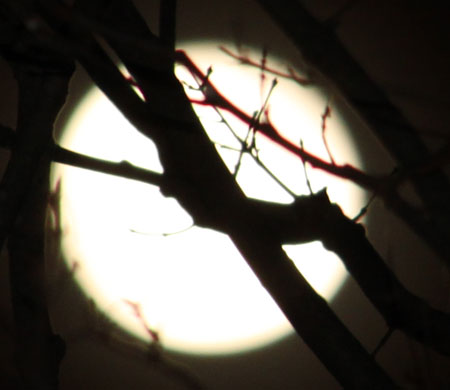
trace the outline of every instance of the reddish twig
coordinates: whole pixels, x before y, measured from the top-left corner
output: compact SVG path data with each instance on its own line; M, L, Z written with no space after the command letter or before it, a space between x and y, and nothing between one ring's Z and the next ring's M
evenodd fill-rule
M150 337L153 342L158 343L159 341L159 337L158 333L149 326L147 321L145 318L140 304L123 298L123 302L129 305L133 311L134 316L137 318Z
M270 122L260 123L255 123L254 118L243 111L221 94L211 81L183 51L177 51L176 61L186 67L202 87L202 91L204 94L204 99L191 99L191 103L195 104L216 107L228 111L247 125L253 124L254 130L298 157L303 161L308 163L313 167L327 172L335 176L350 180L367 189L374 190L379 188L382 183L382 179L369 175L350 165L337 165L328 162L314 155L283 137L277 129Z

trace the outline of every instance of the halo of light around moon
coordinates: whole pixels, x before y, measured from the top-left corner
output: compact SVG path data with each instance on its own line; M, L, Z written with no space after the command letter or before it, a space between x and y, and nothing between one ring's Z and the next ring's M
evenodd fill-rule
M284 316L253 274L227 236L210 230L191 226L193 220L179 205L175 199L164 198L157 187L92 171L55 164L53 171L53 184L61 178L61 197L63 240L62 245L67 264L78 263L74 277L84 290L109 317L129 332L144 340L149 339L141 320L159 334L163 348L189 353L212 354L234 353L266 345L290 333L291 328ZM102 94L94 87L84 98L74 112L59 143L64 147L88 155L112 161L125 161L151 170L163 172L155 145L135 130ZM328 155L321 136L321 118L327 99L320 91L313 87L303 88L291 80L280 79L270 99L270 119L286 138L299 142L301 137L306 149L324 158ZM218 49L218 43L185 45L184 49L203 70L213 65L211 79L224 95L250 114L259 108L273 76L267 75L267 85L261 85L260 70L240 64ZM328 299L332 298L346 277L345 271L338 258L316 243L284 246L285 250L316 290ZM302 163L297 158L264 138L257 136L256 141L260 158L281 181L296 194L308 194ZM293 200L249 155L244 155L236 180L248 196L265 200L286 203ZM355 215L364 203L364 194L353 185L307 167L309 180L314 191L327 187L330 198L341 206L347 215ZM240 145L211 107L197 107L199 117L230 171L234 170L238 161ZM337 112L333 112L327 123L327 138L335 161L358 164L358 157L351 139ZM247 127L228 114L224 113L230 125L240 137L245 138ZM195 82L179 67L176 74L191 86ZM284 62L268 57L271 67L285 68ZM141 319L137 318L129 303L139 304ZM260 53L253 51L248 54L257 59ZM187 94L199 93L187 87Z

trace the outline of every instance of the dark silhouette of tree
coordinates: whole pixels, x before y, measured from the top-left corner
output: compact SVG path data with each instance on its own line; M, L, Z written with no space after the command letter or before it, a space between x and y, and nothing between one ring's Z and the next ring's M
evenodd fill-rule
M397 386L304 278L282 249L282 244L320 241L339 256L366 296L383 317L391 332L397 330L445 355L450 355L450 315L433 308L405 288L369 241L361 224L345 216L337 205L331 203L325 191L298 197L289 206L247 199L221 160L205 133L173 71L175 62L184 65L194 74L205 92L204 103L230 111L275 142L296 154L305 162L351 181L371 191L420 236L448 266L450 258L450 230L449 179L439 170L448 158L448 145L436 155L430 153L414 129L341 45L332 28L339 16L320 24L295 0L257 0L299 48L308 63L324 75L364 119L396 160L398 169L389 176L373 176L352 167L319 160L301 146L286 142L270 124L252 120L225 98L184 53L175 51L175 0L161 1L159 34L152 32L130 0L0 0L1 52L13 71L19 91L17 126L14 130L1 126L0 143L12 151L0 187L0 241L2 248L6 241L10 260L11 292L16 332L16 363L23 388L56 389L58 385L58 368L64 353L64 342L51 328L45 299L44 272L45 213L49 188L48 178L50 162L55 161L135 179L158 185L164 195L174 197L191 215L195 224L228 234L262 284L272 296L299 335L342 386L347 389L393 389ZM125 163L111 163L64 150L53 140L53 124L64 103L76 61L84 68L94 82L137 129L157 144L164 174L150 172ZM421 210L412 206L398 193L399 185L405 181L412 182L423 204ZM111 49L129 71L133 80L124 78L109 54ZM144 101L132 89L136 85L144 96Z

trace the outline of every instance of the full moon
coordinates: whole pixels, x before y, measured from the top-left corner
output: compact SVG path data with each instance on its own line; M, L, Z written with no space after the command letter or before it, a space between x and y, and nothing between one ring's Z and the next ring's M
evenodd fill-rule
M192 225L192 217L173 199L162 196L157 187L135 181L55 163L52 174L52 183L61 182L62 247L68 267L77 264L73 276L85 292L108 317L137 338L150 342L149 329L157 335L163 348L188 354L225 354L242 352L268 345L293 332L290 324L254 275L228 237L224 234ZM332 157L335 163L361 164L350 134L337 109L331 104L331 117L327 118L326 147L322 137L322 116L330 98L327 92L313 86L301 86L293 79L274 75L266 71L263 79L257 67L243 64L219 48L220 42L205 44L186 44L181 47L204 72L211 66L211 80L226 97L250 115L262 108L266 99L270 120L285 138L297 143L301 141L307 150L324 159ZM326 187L332 201L338 203L347 215L355 216L365 203L365 194L354 185L303 164L298 158L258 134L254 140L258 156L239 152L249 128L230 114L216 111L213 107L193 106L208 135L232 175L237 169L236 180L247 196L273 202L288 203L293 201L293 194L308 194L307 178L313 192ZM98 89L92 87L74 111L58 143L65 148L109 161L125 161L153 171L163 172L155 145L133 128ZM317 242L305 245L291 245L282 247L300 271L324 298L331 300L347 276L339 259ZM177 77L184 82L187 95L193 98L201 96L193 79L185 69L179 66L176 70ZM285 72L288 64L269 55L266 66ZM260 52L249 49L244 55L258 62L262 56ZM276 77L278 82L271 92L272 80Z

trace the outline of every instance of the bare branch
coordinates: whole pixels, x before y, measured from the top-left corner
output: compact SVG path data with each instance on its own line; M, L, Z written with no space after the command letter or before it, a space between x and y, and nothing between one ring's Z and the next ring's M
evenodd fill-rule
M162 187L169 181L163 174L159 173L135 166L126 161L116 162L104 160L82 154L63 148L58 145L51 143L46 152L52 161L94 171L134 180L153 185ZM0 125L0 146L8 149L12 148L16 138L14 131L7 127Z
M161 187L168 181L164 175L135 166L126 161L117 162L107 161L67 150L55 144L51 149L50 154L53 161L99 172L139 181Z
M388 96L370 78L364 70L350 55L332 31L315 20L297 0L258 0L259 4L265 9L273 20L278 23L285 33L290 37L307 61L325 76L331 80L338 90L357 111L380 139L386 148L398 162L400 169L405 166L418 166L429 158L430 154L416 131L402 114L389 100ZM411 178L415 188L424 202L429 218L420 222L409 216L406 221L418 232L428 231L432 233L425 236L428 243L448 265L450 257L450 230L448 224L450 217L450 181L442 171L438 170L425 176ZM406 216L403 210L398 210L395 202L390 202L386 202L402 219Z
M265 216L264 221L258 223L268 225L272 234L277 236L281 243L289 244L311 242L319 239L326 248L336 253L341 259L350 273L368 298L383 316L388 326L393 329L399 329L412 338L431 347L445 355L450 356L450 314L434 309L424 301L407 290L388 267L381 257L366 238L363 226L347 218L337 206L330 203L326 194L323 190L313 196L305 197L297 197L293 205L281 205L252 201L252 206L258 209L261 217Z
M270 123L260 123L254 123L254 129L291 153L297 156L302 160L306 161L312 166L335 176L350 180L363 187L363 188L372 189L379 187L383 181L383 178L373 177L349 165L333 165L315 156L291 142L285 139L275 127ZM191 100L192 103L201 105L214 106L229 112L247 124L252 124L254 120L250 116L224 97L203 73L184 52L178 51L177 61L185 66L197 79L205 81L205 100Z
M248 56L244 56L234 53L229 49L224 46L219 46L219 49L231 57L237 60L242 64L251 66L260 69L265 72L267 72L276 76L292 80L303 86L311 84L311 81L298 75L292 68L288 67L288 72L282 72L274 68L267 66L265 62L263 63L255 61Z
M48 180L50 161L47 154L48 148L52 141L53 123L66 98L69 80L74 69L73 61L69 60L58 53L41 47L33 36L29 37L23 25L23 41L16 41L7 48L4 54L12 69L18 85L19 94L17 128L8 165L0 184L0 249L7 238L10 264L11 291L16 341L15 359L23 388L36 388L57 389L59 366L65 351L65 342L58 336L53 333L48 313L46 300L44 248L45 244L45 221L49 184ZM19 8L10 14L18 18L19 24L26 24L27 12ZM10 142L12 137L8 129L2 126L2 142Z

